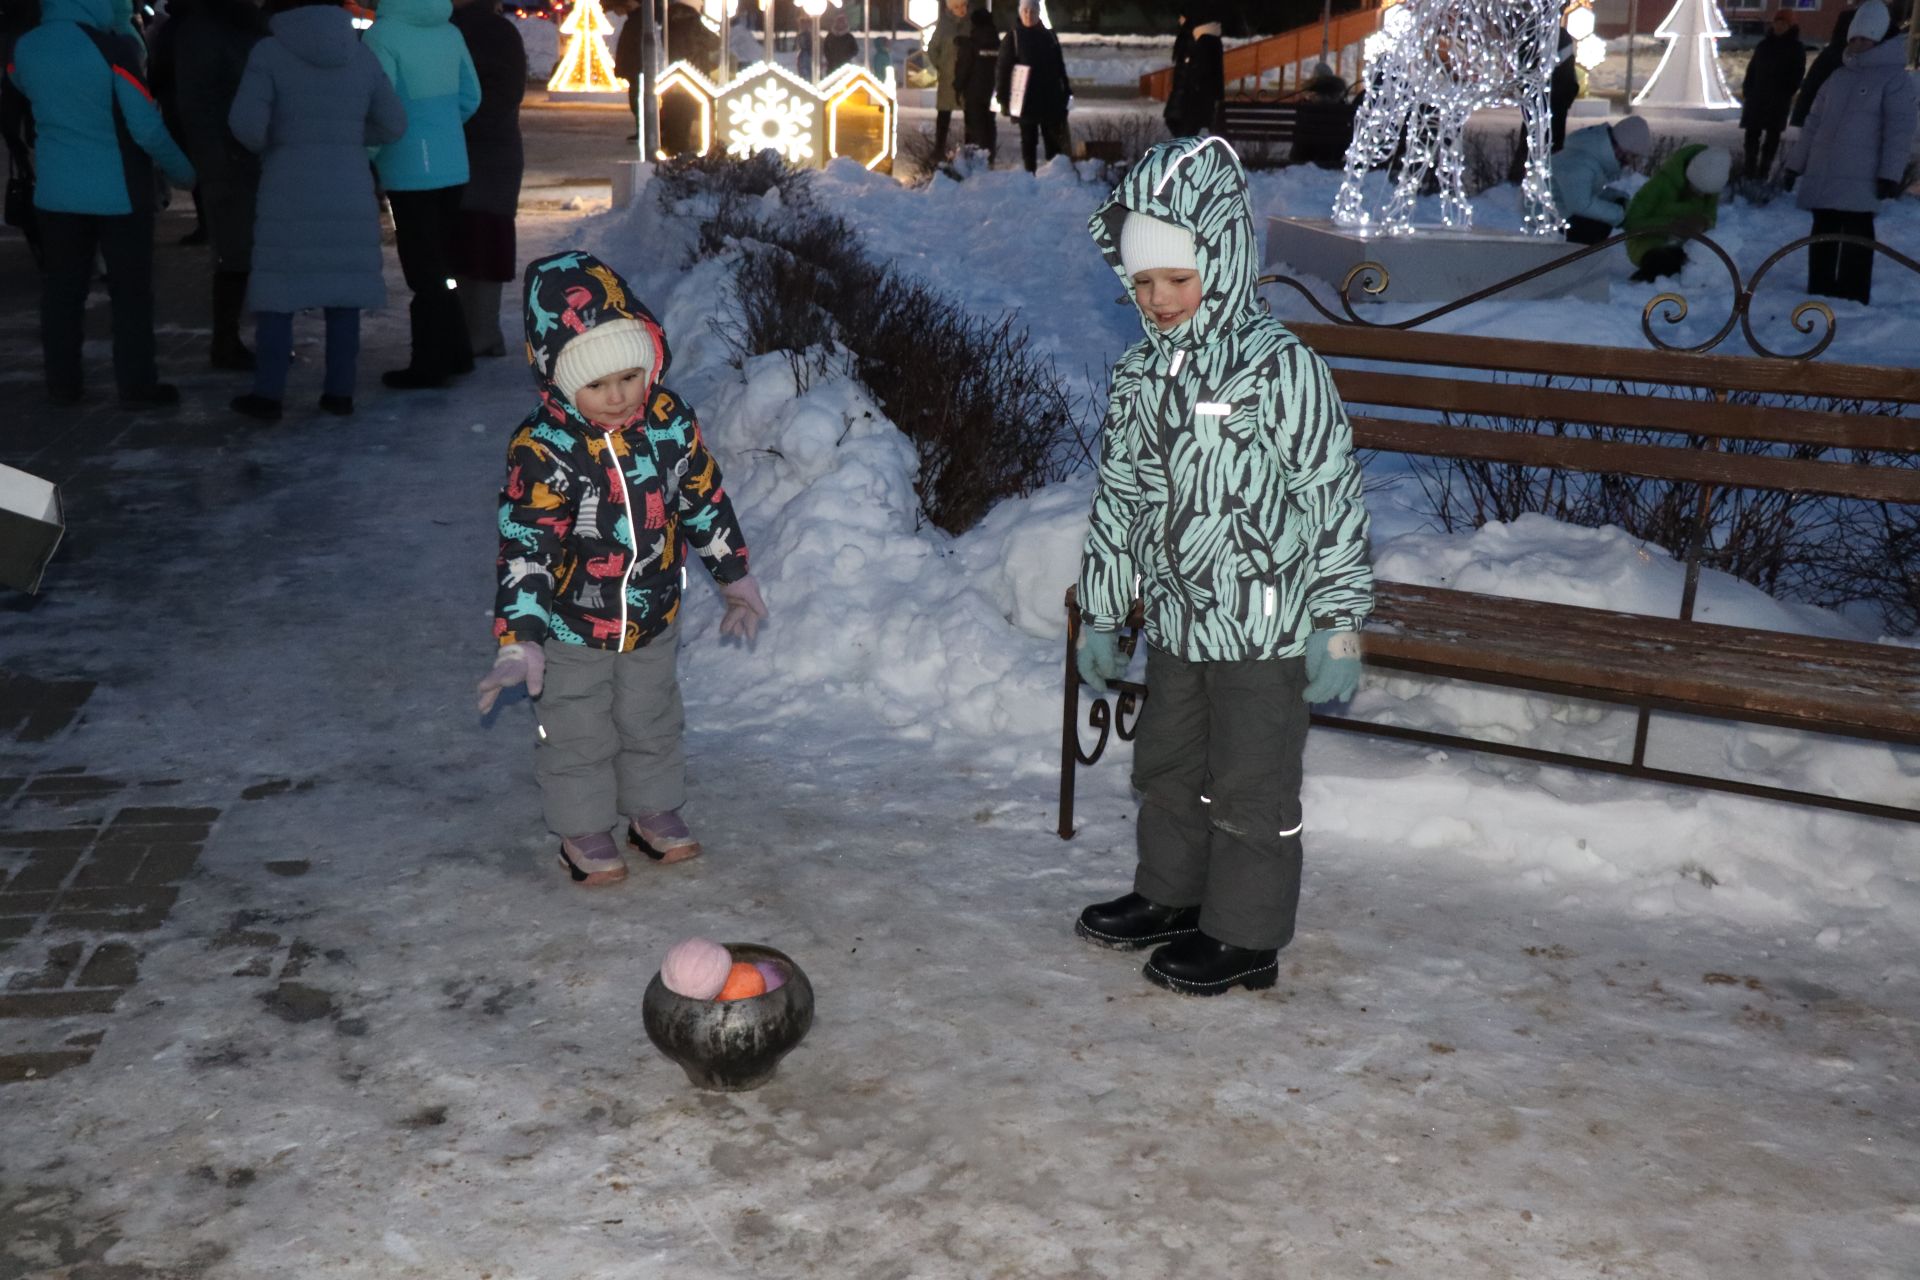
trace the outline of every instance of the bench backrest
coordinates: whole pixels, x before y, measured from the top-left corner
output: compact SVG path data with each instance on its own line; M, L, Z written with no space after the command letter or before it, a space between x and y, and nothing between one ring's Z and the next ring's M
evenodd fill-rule
M1822 400L1899 406L1920 405L1920 370L1593 347L1571 344L1302 323L1288 326L1332 366L1360 448L1569 470L1920 505L1920 468L1885 455L1920 458L1920 418L1820 408ZM1431 420L1442 411L1460 417L1543 423L1539 433ZM1729 447L1749 440L1788 449L1734 452ZM1630 441L1609 438L1616 430L1633 432Z

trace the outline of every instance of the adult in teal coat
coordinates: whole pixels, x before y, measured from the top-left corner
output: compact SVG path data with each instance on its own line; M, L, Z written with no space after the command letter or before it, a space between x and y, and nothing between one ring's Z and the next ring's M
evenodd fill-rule
M473 368L473 357L463 308L455 292L452 250L459 231L462 194L469 175L464 124L480 108L480 82L465 41L451 22L452 0L381 0L376 20L363 37L405 104L409 124L404 136L375 150L375 166L393 215L398 256L413 298L410 309L412 348L409 366L382 375L386 385L397 388L435 387Z
M14 50L11 80L31 105L36 132L37 178L34 197L45 253L41 318L47 392L56 403L74 403L82 394L81 352L86 298L97 253L106 265L113 315L115 380L121 400L132 405L176 404L178 390L158 380L152 322L152 250L156 162L175 185L191 186L194 169L167 130L141 75L137 46L113 0L45 0L41 24L21 37Z
M254 391L234 402L235 410L266 420L277 417L287 377L294 312L311 308L325 309L327 325L326 393L321 406L335 413L351 410L361 310L386 304L378 206L365 148L403 136L407 112L375 58L360 44L347 11L330 0L308 0L273 16L269 36L252 47L227 120L236 141L261 157L247 300L258 325Z

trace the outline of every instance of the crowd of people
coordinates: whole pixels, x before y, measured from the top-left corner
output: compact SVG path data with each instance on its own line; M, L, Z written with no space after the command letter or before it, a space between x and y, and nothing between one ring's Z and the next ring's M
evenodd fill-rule
M1916 91L1906 67L1906 31L1893 21L1885 0L1865 0L1840 14L1832 38L1809 68L1792 10L1780 9L1752 53L1742 85L1743 172L1750 180L1767 180L1780 156L1782 185L1811 216L1810 234L1874 238L1877 207L1902 192L1916 131ZM1733 174L1733 154L1712 144L1686 143L1665 157L1630 199L1617 184L1624 173L1647 160L1654 146L1645 118L1632 116L1572 133L1553 160L1553 190L1573 243L1598 244L1623 231L1637 281L1676 275L1687 262L1685 237L1713 228L1720 200ZM1874 251L1864 243L1834 240L1808 246L1808 293L1870 303ZM1781 157L1782 136L1789 126L1799 129Z
M334 414L352 413L362 311L385 306L379 192L384 192L410 297L410 360L381 378L394 389L437 388L472 370L474 357L506 354L499 322L501 286L516 277L515 217L523 164L518 115L528 67L519 34L496 0L382 0L379 20L362 34L339 0L174 0L151 30L136 26L129 0L44 0L41 11L9 32L3 115L13 163L7 215L26 232L42 265L41 327L47 393L59 405L85 396L82 344L85 303L97 260L105 269L112 312L114 378L119 401L140 408L176 404L179 390L158 376L153 323L153 221L169 186L192 190L211 258L212 367L252 374L251 389L231 399L233 411L261 421L280 418L291 371L295 314L308 309L323 313L326 351L319 408ZM255 345L246 346L242 322L251 314Z

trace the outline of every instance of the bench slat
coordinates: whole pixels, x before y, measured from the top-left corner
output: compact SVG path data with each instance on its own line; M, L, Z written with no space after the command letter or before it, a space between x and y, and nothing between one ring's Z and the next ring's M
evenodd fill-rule
M1920 420L1767 406L1730 404L1712 401L1559 387L1517 386L1513 384L1336 368L1333 378L1347 403L1615 427L1648 429L1686 434L1854 449L1920 453Z
M1287 327L1322 358L1372 359L1399 365L1433 365L1564 376L1573 370L1595 379L1883 402L1920 403L1920 369L1883 367L1640 350L1514 339L1379 329L1366 326L1289 322Z
M1496 677L1558 684L1688 703L1710 713L1749 713L1841 728L1854 726L1920 742L1920 651L1606 611L1399 583L1376 583L1376 608L1367 628L1367 656L1381 664L1410 663L1455 672L1468 679Z
M1920 505L1920 470L1736 454L1574 437L1538 435L1355 415L1351 420L1355 443L1358 448L1430 456L1447 456L1596 473L1608 473Z

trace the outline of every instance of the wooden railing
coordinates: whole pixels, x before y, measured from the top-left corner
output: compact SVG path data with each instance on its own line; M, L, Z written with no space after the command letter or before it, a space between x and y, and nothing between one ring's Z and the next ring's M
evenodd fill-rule
M1359 79L1361 42L1378 29L1380 20L1379 0L1364 0L1363 7L1334 17L1326 29L1319 20L1267 38L1228 49L1224 55L1224 74L1229 94L1278 96L1300 89L1306 77L1301 70L1322 59L1323 37L1328 64L1349 83ZM1172 89L1173 69L1169 67L1140 76L1141 95L1165 101ZM1269 85L1267 78L1277 71L1277 80ZM1293 74L1291 89L1288 84L1289 69Z

